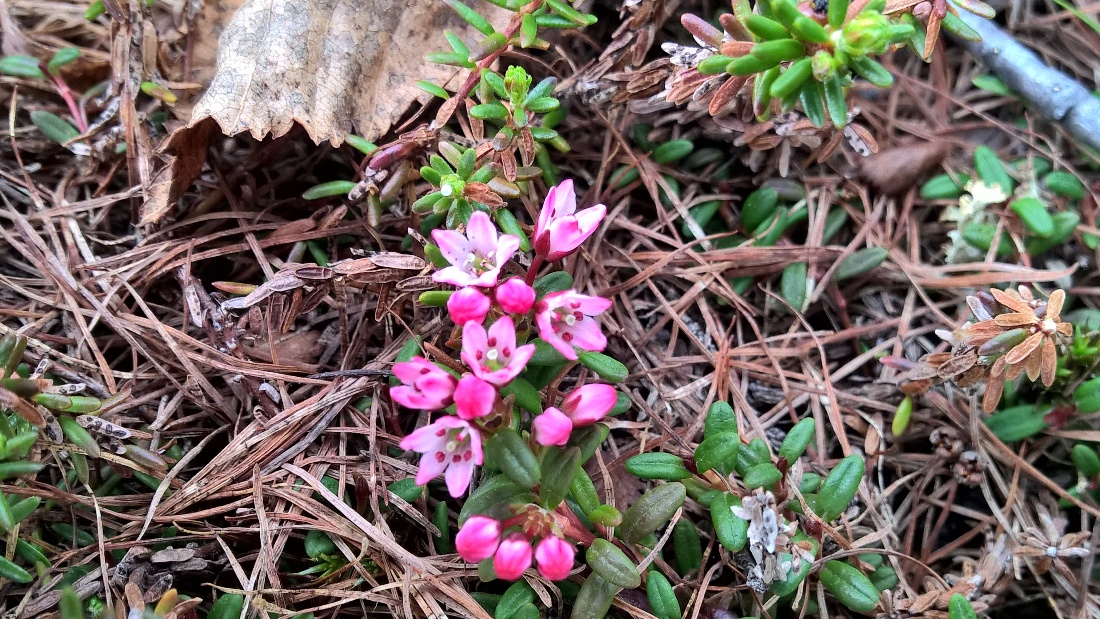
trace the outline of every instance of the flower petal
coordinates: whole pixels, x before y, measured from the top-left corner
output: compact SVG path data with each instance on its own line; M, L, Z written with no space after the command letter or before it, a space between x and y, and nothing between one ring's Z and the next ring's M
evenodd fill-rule
M466 235L474 251L482 256L488 256L497 249L498 241L498 232L489 215L482 211L475 211L471 216L466 228Z
M465 263L468 257L473 251L473 247L466 236L456 231L438 229L432 231L432 237L444 258L452 265L459 266Z

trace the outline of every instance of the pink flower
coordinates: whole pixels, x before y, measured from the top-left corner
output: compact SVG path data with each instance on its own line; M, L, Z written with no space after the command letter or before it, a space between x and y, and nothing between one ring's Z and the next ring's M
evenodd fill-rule
M534 440L541 445L565 445L573 429L590 425L604 418L617 402L617 392L612 386L603 384L588 384L573 391L564 398L560 409L549 407L531 423Z
M447 308L452 319L455 324L461 326L471 321L482 323L487 315L491 305L490 298L474 287L465 287L452 294L447 302Z
M495 554L493 565L496 575L500 578L506 580L517 580L532 564L532 548L530 542L520 533L513 533L499 544Z
M576 213L576 198L572 180L566 180L551 189L547 195L536 225L534 237L534 249L537 254L550 261L559 260L575 250L595 231L606 214L606 206L599 204Z
M582 427L601 421L617 402L617 393L614 387L604 384L587 384L569 393L563 400L561 408L564 414L571 420L574 427Z
M516 335L514 322L506 315L493 323L487 332L482 326L474 322L467 322L463 329L461 358L467 363L478 378L498 386L506 385L521 372L534 353L536 347L532 344L516 347Z
M519 278L513 278L506 281L497 288L495 295L498 302L505 312L516 314L525 314L531 309L536 297L534 289Z
M552 581L561 580L567 577L573 566L575 555L575 548L563 539L558 537L545 537L536 545L534 553L538 571L546 579Z
M498 520L483 516L474 516L466 520L456 537L455 542L456 548L460 556L469 563L477 563L493 555L496 551L500 542L501 534L501 526Z
M532 430L534 439L538 444L546 446L554 445L561 446L566 444L573 428L573 421L558 408L548 407L532 421Z
M481 211L476 211L471 215L465 234L450 230L434 230L431 234L441 253L451 265L433 273L433 280L440 283L447 283L459 286L491 287L495 285L501 268L519 248L520 238L506 234L498 236L497 230L487 214Z
M395 375L402 381L403 385L391 388L390 392L391 398L403 407L427 410L438 410L450 405L456 384L454 377L423 357L416 356L409 361L395 364L393 370Z
M549 294L535 305L536 321L540 337L549 343L570 361L578 358L574 346L587 351L601 351L606 347L607 341L594 317L611 307L611 300L603 298L584 295L570 290Z
M483 455L480 432L466 421L451 416L444 416L434 422L411 433L400 442L400 448L422 453L415 482L420 486L445 472L445 480L451 497L459 497L465 492L469 485L474 466L483 464Z
M454 399L458 416L466 421L488 415L492 410L496 400L497 393L494 386L472 374L467 374L460 379L454 393Z

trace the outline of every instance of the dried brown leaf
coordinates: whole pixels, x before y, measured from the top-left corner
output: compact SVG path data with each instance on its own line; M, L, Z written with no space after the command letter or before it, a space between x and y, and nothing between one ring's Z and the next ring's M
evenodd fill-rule
M427 101L428 95L416 88L415 82L422 79L446 86L459 70L426 62L424 52L445 47L441 32L446 29L472 40L469 26L443 3L409 3L392 0L319 0L312 2L294 2L287 0L250 0L238 9L220 39L217 70L206 93L196 106L190 124L212 116L229 136L246 131L258 140L270 133L276 137L286 134L295 122L302 124L314 142L328 141L338 146L353 129L370 140L385 133L413 101ZM508 14L491 5L473 5L501 29L507 22Z

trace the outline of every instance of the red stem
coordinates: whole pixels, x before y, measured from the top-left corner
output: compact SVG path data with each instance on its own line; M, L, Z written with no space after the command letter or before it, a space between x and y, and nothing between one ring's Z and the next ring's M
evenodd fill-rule
M58 93L66 103L70 112L77 124L80 134L87 133L88 125L81 110L73 96L73 91L68 87L66 82L59 76L51 73L50 77L58 91Z

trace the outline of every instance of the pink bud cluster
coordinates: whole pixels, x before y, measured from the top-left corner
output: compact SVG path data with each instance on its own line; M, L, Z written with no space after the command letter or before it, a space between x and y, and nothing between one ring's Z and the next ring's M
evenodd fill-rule
M553 534L543 535L535 539L518 530L504 534L504 523L495 519L483 516L472 516L465 522L456 537L456 548L460 556L467 562L476 563L492 557L494 571L499 578L506 580L517 580L534 563L542 576L548 580L554 581L566 578L572 568L575 556L575 547L563 538Z
M576 250L596 229L607 211L602 204L577 212L572 181L566 181L549 191L534 231L535 262L526 279L515 277L501 280L501 272L520 247L520 238L499 232L487 213L473 212L464 232L436 229L431 236L449 265L432 274L434 281L461 287L447 300L447 310L455 325L461 328L461 358L470 371L457 377L421 356L395 365L394 373L403 384L390 390L394 402L409 408L436 412L454 406L454 416L445 416L405 437L400 447L422 453L416 482L421 485L439 475L444 474L450 494L458 498L467 490L475 465L483 464L482 429L478 423L503 405L499 392L523 371L535 352L535 345L522 343L531 329L569 360L577 360L578 351L602 351L608 344L596 317L610 307L612 301L570 290L551 293L540 299L529 283L542 260L559 260ZM607 385L587 385L566 396L560 409L551 407L533 421L532 434L541 445L565 445L573 428L589 425L604 417L616 401L615 389Z

